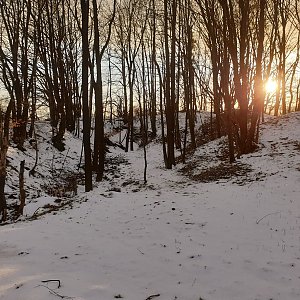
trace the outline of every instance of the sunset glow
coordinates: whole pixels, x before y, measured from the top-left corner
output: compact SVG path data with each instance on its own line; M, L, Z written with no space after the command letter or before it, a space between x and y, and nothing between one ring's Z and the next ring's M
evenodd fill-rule
M267 93L272 93L276 91L277 87L277 82L271 78L270 77L266 83L265 88Z

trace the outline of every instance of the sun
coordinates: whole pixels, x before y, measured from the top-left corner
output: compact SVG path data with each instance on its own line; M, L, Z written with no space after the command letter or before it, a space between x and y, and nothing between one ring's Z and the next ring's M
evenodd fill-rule
M270 78L269 78L266 83L265 85L265 89L267 93L272 93L276 91L277 87L277 83L274 79Z

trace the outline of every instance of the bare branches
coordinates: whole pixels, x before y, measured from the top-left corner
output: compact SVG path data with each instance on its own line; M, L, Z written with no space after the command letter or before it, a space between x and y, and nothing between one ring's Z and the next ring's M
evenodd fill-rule
M36 287L43 287L47 289L51 294L58 297L62 299L66 299L70 300L75 298L76 297L72 297L64 295L63 295L59 293L54 289L47 287L49 286L43 285L39 285ZM61 286L61 281L58 279L52 279L48 280L44 280L40 282L46 283L53 282L57 282L58 284L57 288L58 290Z
M60 288L61 286L61 281L58 279L51 279L49 280L42 280L41 282L45 283L52 282L57 282L58 283L58 287L56 288Z

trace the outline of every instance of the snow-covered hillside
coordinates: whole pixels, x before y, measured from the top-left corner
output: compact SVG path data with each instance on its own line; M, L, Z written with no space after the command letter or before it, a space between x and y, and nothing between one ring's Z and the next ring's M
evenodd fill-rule
M260 146L257 152L243 156L232 166L223 160L225 138L213 141L198 149L185 165L179 164L172 170L165 170L163 166L161 144L154 142L147 146L148 170L148 184L143 185L143 148L126 154L120 149L111 147L108 157L110 164L106 180L96 186L92 192L84 193L80 176L73 177L78 167L82 141L71 136L66 136L66 150L61 153L45 142L50 135L47 124L38 127L38 147L40 156L35 176L28 177L28 171L33 167L35 160L35 148L29 144L25 153L15 153L11 147L8 154L9 165L7 193L11 207L17 200L17 177L20 160L25 159L27 167L25 181L28 195L23 220L0 227L0 300L40 300L63 299L86 300L105 300L121 298L131 300L282 300L300 300L300 113L293 113L279 118L269 117L261 127L262 131ZM80 185L72 185L75 181Z

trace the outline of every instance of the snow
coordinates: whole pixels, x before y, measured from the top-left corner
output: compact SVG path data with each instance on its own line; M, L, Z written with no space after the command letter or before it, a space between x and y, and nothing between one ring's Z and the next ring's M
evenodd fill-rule
M46 214L34 220L27 219L39 208L47 204L56 205L57 195L47 195L41 187L41 182L57 182L61 175L77 169L81 147L80 141L70 136L66 138L67 148L62 154L50 148L44 153L48 143L39 142L41 158L36 171L44 176L30 177L26 174L26 186L31 187L25 209L25 216L21 221L0 227L0 299L8 300L31 299L60 299L91 300L123 298L133 300L153 299L162 300L211 300L287 300L300 299L300 129L300 113L295 113L279 118L269 117L261 127L261 138L258 151L241 157L236 164L251 166L252 171L237 178L222 178L216 181L202 182L191 180L181 171L184 165L178 164L172 171L163 168L161 144L154 142L147 146L148 170L148 185L143 185L143 148L125 154L119 149L110 148L109 156L121 158L129 163L115 161L114 167L119 169L119 174L109 175L109 180L99 184L90 193L84 193L83 186L78 186L78 196L62 198L73 202L63 209ZM219 162L215 159L224 139L212 142L198 149L186 163L191 165L195 174ZM10 147L10 163L16 169L23 156L28 166L34 163L34 149L17 156ZM12 168L8 175L8 193L17 193L12 189L16 174ZM40 126L40 137L47 132L47 126ZM59 170L51 177L51 168ZM41 282L47 280L60 280L60 288L57 281Z

